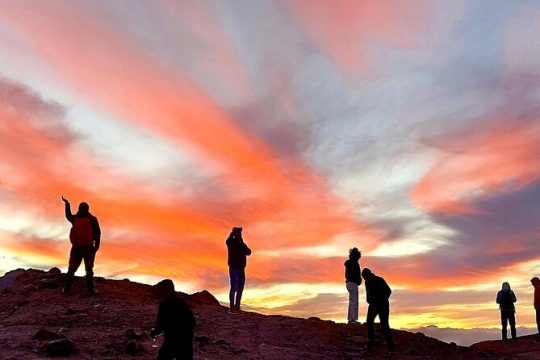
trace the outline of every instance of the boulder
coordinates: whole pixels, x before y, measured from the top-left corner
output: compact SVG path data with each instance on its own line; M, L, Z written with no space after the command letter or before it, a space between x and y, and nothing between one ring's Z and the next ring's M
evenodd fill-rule
M206 290L202 290L204 291L194 293L194 294L188 296L188 300L193 303L201 305L220 305L219 301L209 292Z
M53 357L62 356L68 356L73 354L77 352L77 348L73 342L73 341L67 338L62 339L54 340L46 342L42 345L42 352L49 356Z
M65 336L46 329L40 329L40 330L36 332L32 338L32 340L37 341L49 341L54 340L65 339L66 337Z

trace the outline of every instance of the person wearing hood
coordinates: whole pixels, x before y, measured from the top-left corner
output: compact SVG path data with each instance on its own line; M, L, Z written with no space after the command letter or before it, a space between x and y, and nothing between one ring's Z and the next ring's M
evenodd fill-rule
M93 270L96 253L100 246L101 230L97 218L89 212L89 205L85 202L80 203L76 214L71 214L71 207L69 201L62 196L62 199L65 205L65 217L72 225L70 232L70 240L72 247L70 252L68 270L65 284L63 290L64 293L70 293L74 280L74 275L83 260L85 265L86 275L86 283L87 291L92 294L96 292L93 280L94 275Z
M361 252L355 247L349 250L349 259L344 263L345 269L345 276L346 288L349 294L348 319L348 324L354 324L358 322L359 301L358 292L358 288L362 282L359 261L361 257Z
M538 331L539 339L540 341L540 279L537 277L533 277L531 280L531 284L533 285L534 289L534 306L536 313L536 322Z
M517 300L515 295L513 291L512 291L508 282L503 282L501 290L497 293L496 302L499 306L501 315L502 333L502 340L507 341L507 326L509 322L510 324L511 334L513 341L517 341L516 329L515 312L515 308L514 304Z

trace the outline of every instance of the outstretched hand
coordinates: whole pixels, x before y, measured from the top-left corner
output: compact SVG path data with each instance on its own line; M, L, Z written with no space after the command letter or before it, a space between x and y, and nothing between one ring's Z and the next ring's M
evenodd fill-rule
M62 200L65 204L69 204L69 202L62 194L61 200L62 198Z

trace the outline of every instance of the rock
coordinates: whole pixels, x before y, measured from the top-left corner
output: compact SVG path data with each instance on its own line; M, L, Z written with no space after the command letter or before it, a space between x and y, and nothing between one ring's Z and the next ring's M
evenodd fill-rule
M23 269L15 269L17 270L13 270L6 273L1 277L0 278L0 290L4 290L8 288L15 280L18 276L24 273L26 271Z
M39 289L38 288L36 285L32 284L25 284L27 285L23 285L19 286L16 290L16 293L23 295L27 295L35 292Z
M40 281L38 286L40 289L44 288L51 289L58 288L62 285L59 280L60 279L53 278L51 279L43 279Z
M144 353L146 350L144 346L138 341L134 339L131 339L126 345L126 347L125 352L130 355L138 355Z
M125 335L126 339L131 340L138 340L136 341L146 340L150 339L150 337L145 331L139 330L141 331L135 331L137 330L131 328L127 330L126 329Z
M230 344L224 339L221 338L216 340L212 343L215 345L218 345L223 347L226 348L230 348Z
M220 305L219 301L209 292L207 290L203 290L203 291L195 293L187 297L190 302L201 305Z
M48 341L55 340L63 339L67 338L64 335L53 332L46 329L40 329L32 338L32 340L37 341Z
M49 276L54 277L52 276L57 276L61 275L61 270L59 268L55 267L52 268L47 272Z
M197 341L200 347L203 347L209 344L210 343L210 339L206 336L196 336L195 335L194 340Z
M46 342L42 347L42 350L46 355L54 357L59 356L68 356L77 352L77 349L74 342L67 338L62 339L54 340Z

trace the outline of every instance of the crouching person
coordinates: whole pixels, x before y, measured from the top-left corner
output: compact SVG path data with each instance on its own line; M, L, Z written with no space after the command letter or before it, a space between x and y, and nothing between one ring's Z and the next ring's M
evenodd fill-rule
M187 303L182 299L176 295L173 283L169 278L161 281L153 287L152 292L158 297L160 301L156 324L150 335L154 338L161 333L164 332L164 341L158 353L158 360L193 360L193 333L196 325L196 321L193 312Z

